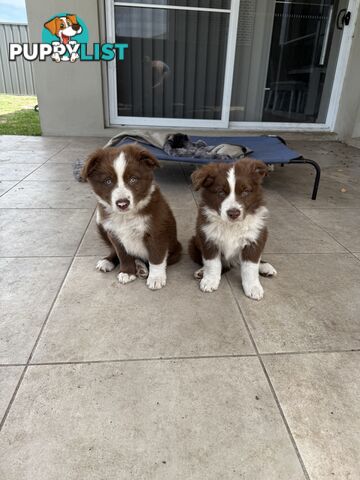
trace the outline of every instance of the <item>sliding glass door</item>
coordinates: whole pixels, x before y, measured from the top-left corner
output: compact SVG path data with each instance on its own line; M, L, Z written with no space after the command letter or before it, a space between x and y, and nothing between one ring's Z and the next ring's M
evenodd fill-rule
M235 51L235 35L230 35L230 31L235 32L238 15L239 0L150 0L139 2L119 0L111 4L110 20L113 30L114 41L129 44L124 61L118 61L109 72L112 77L111 90L111 115L113 123L185 126L227 126L229 118L234 55Z
M129 44L124 61L109 62L109 107L111 124L189 127L240 127L243 122L289 124L325 124L336 75L340 48L347 21L348 0L110 0L106 0L108 41Z

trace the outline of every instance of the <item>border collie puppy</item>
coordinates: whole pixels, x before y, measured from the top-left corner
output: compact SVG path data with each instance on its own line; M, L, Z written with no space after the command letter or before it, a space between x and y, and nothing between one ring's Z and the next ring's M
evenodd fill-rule
M264 292L259 280L259 273L266 276L276 275L276 270L268 263L261 263L261 255L265 245L267 237L266 219L269 212L264 204L261 185L263 177L267 174L267 167L263 162L249 159L244 159L232 164L209 164L193 172L191 178L195 190L202 189L202 201L199 207L196 230L196 234L189 242L189 254L194 261L203 267L195 272L195 278L200 279L200 289L205 292L211 292L218 289L222 273L236 264L240 264L242 284L246 296L259 301L263 296Z
M160 166L158 160L144 148L131 143L120 148L106 148L97 150L86 160L81 176L90 183L98 200L96 219L99 232L110 248L110 254L97 263L97 269L104 272L110 272L120 262L119 282L125 284L134 281L138 276L147 278L147 285L151 290L161 289L166 283L166 266L178 262L181 254L181 245L177 239L176 223L172 211L154 181L153 169ZM148 272L144 261L150 265Z

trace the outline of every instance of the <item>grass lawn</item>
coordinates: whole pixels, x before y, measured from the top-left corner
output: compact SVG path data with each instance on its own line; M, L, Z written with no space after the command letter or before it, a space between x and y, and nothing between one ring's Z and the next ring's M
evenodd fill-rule
M34 96L28 96L14 95L0 94L0 135L23 135L36 136L41 135L39 113L34 111L34 108L37 103L37 98Z

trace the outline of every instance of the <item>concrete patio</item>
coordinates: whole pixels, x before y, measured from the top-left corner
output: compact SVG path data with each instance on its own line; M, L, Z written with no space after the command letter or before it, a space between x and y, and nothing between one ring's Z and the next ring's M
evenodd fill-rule
M258 303L244 297L237 270L225 276L217 293L202 294L192 276L195 267L185 253L180 264L168 269L168 285L160 291L150 292L141 279L124 287L118 283L115 272L104 274L95 271L95 261L107 251L96 235L94 217L95 200L87 184L78 184L72 176L72 163L104 143L105 139L13 137L0 137L0 391L0 479L5 480L235 480L358 480L360 476L360 149L304 135L288 145L320 163L323 173L317 202L310 200L313 172L310 166L279 166L264 182L270 211L270 235L265 257L278 271L278 278L262 280L266 297ZM195 225L197 196L188 182L193 166L165 163L156 176L174 211L184 249Z

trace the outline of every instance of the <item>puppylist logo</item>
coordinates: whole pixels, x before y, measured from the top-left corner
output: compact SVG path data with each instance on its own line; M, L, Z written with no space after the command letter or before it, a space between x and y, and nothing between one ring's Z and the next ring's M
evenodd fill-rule
M109 43L94 43L90 48L88 30L86 24L80 17L74 14L64 13L60 13L45 21L42 33L42 43L13 43L9 44L9 57L10 61L15 61L18 57L22 57L26 60L31 61L37 60L44 61L49 57L57 63L63 62L90 61L110 61L114 59L120 60L124 60L125 52L129 44Z

